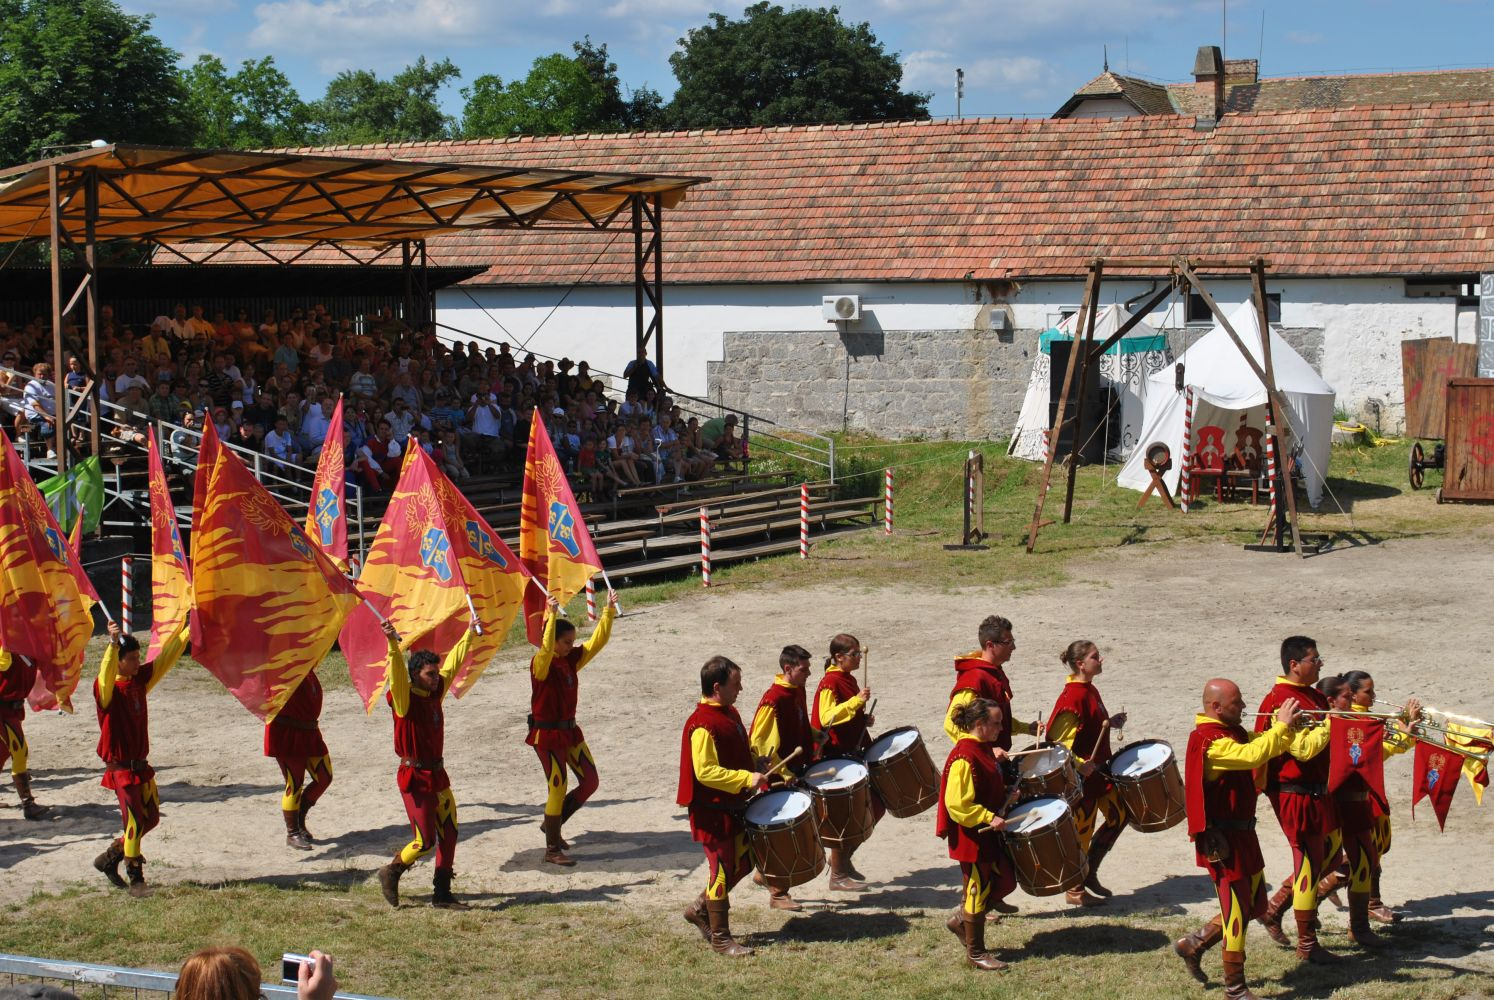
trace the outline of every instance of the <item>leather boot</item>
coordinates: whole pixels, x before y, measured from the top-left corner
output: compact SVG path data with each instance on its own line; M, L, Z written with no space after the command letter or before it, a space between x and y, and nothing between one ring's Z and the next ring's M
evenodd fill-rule
M1248 988L1245 978L1245 956L1243 952L1224 951L1222 955L1225 996L1228 1000L1259 1000Z
M36 802L31 789L29 771L13 774L13 783L20 799L25 819L30 820L38 820L44 817L50 811L50 807L41 805Z
M1375 949L1384 947L1389 943L1370 929L1369 918L1369 893L1350 890L1348 894L1349 924L1349 936L1351 941L1366 949Z
M303 833L300 826L300 810L282 810L284 822L286 827L286 845L295 849L306 851L312 850L313 846Z
M569 850L570 845L564 838L560 828L579 810L580 804L575 801L574 794L572 791L565 796L559 821L557 825L557 836L561 850Z
M126 859L125 864L128 881L128 894L134 898L143 898L151 895L152 891L145 882L143 874L144 857Z
M1350 878L1346 866L1331 871L1321 879L1318 885L1318 898L1326 899L1342 910L1343 904L1338 895L1338 890L1349 882Z
M769 904L772 909L797 912L803 910L803 905L793 898L787 890L769 886Z
M864 887L868 882L867 878L854 866L853 859L854 852L858 848L852 848L842 852L842 869L844 873L854 880L861 883Z
M866 889L866 883L857 878L844 851L839 848L829 848L828 857L830 870L829 889L833 891L858 892Z
M957 907L947 920L945 925L957 938L963 947L965 943L965 923L963 907Z
M391 907L399 907L399 894L398 890L400 877L412 866L403 862L397 855L390 863L379 870L378 877L382 896Z
M1222 940L1222 917L1215 916L1199 930L1175 942L1175 951L1183 961L1191 976L1203 985L1208 985L1208 979L1201 967L1201 959L1204 953L1215 944Z
M729 922L730 899L714 900L708 899L705 904L709 925L709 942L713 950L720 954L735 957L753 956L754 950L735 941L731 933Z
M542 827L546 840L546 845L543 860L548 863L566 867L574 866L576 862L564 853L563 842L560 837L561 816L546 815L542 823Z
M709 920L705 908L707 901L706 893L701 893L683 912L684 919L696 928L707 943L711 942Z
M1269 900L1265 913L1259 922L1272 941L1284 948L1292 948L1293 944L1282 929L1283 916L1291 906L1293 891L1290 878L1288 879Z
M1089 893L1086 886L1081 885L1079 888L1067 890L1065 896L1067 903L1072 906L1089 907L1102 906L1106 903L1105 899Z
M1380 871L1375 871L1371 877L1371 889L1368 904L1368 914L1370 919L1382 923L1397 923L1401 921L1403 914L1388 907L1383 901L1380 894Z
M1116 842L1112 839L1105 843L1094 847L1088 856L1089 873L1082 886L1095 896L1103 898L1110 898L1114 893L1098 881L1098 870L1104 859Z
M126 888L126 882L119 872L119 865L124 859L123 845L121 839L115 839L106 850L94 859L93 865L95 869L104 874L113 885L120 888Z
M1311 964L1333 964L1340 960L1339 956L1329 951L1318 943L1316 915L1314 911L1293 910L1297 928L1297 939L1296 951L1298 958Z
M298 828L302 837L309 844L314 844L315 839L307 827L306 822L306 817L311 807L310 804L302 803L299 807L297 812L298 822Z
M450 890L453 877L453 870L438 868L434 871L433 882L434 890L432 900L432 905L437 908L463 910L471 909L468 905L457 899Z
M986 920L984 912L974 914L962 914L968 964L981 971L999 971L1007 968L1007 964L997 959L995 955L986 950L985 941Z

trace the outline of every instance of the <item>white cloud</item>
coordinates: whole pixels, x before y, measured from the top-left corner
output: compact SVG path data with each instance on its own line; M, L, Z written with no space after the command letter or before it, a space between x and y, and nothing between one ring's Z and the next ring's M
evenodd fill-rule
M257 24L249 34L248 44L277 54L286 51L324 54L331 52L350 63L366 63L371 51L381 53L394 49L405 51L419 44L475 44L504 20L494 7L472 0L303 0L277 0L254 7Z

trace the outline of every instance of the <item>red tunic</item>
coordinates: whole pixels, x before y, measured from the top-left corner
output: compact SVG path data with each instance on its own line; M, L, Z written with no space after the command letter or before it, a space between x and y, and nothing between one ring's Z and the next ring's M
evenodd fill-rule
M688 807L692 836L698 842L730 839L742 830L739 814L751 793L728 793L701 783L694 772L691 738L695 730L705 728L712 737L720 765L724 768L751 771L754 765L747 734L736 709L702 701L686 721L682 735L677 804Z
M142 783L154 777L154 771L146 762L149 752L149 728L147 692L154 665L145 665L131 678L120 677L115 681L113 694L106 709L100 701L97 680L93 686L100 737L95 751L106 765L122 765L118 768L106 768L101 784L105 787L115 789Z
M1244 878L1265 868L1254 827L1257 793L1252 770L1224 771L1211 781L1205 779L1206 751L1215 740L1223 738L1246 744L1250 738L1243 728L1213 721L1198 724L1188 738L1185 762L1185 804L1190 838L1194 838L1206 828L1213 827L1227 838L1230 849L1229 856L1221 862L1211 862L1196 849L1196 864L1220 878Z
M863 706L849 721L828 728L828 747L841 753L859 753L865 750L870 743L867 727L866 713ZM834 692L836 703L850 700L860 692L860 685L852 673L841 670L827 670L822 677L815 696L811 719L814 728L822 730L826 729L820 718L819 707L820 693L828 689Z
M960 691L971 691L978 697L989 699L997 703L1001 709L1003 717L1001 733L995 745L1004 750L1010 750L1012 745L1011 686L1002 666L993 665L978 657L962 657L955 660L955 668L958 676L949 696L951 702Z
M303 758L326 756L328 751L318 725L323 703L323 689L314 669L299 684L276 717L264 728L264 755L272 757Z
M0 672L0 721L19 723L23 721L25 716L25 700L34 686L38 670L31 658L12 653L10 668Z
M948 841L951 859L969 863L998 860L1002 856L1000 836L994 831L978 832L955 821L945 808L945 794L952 765L956 760L964 760L970 765L976 803L999 814L1005 804L1007 789L1000 767L991 752L991 746L972 739L961 739L949 754L942 775L936 823L936 835Z
M531 659L531 706L526 744L547 749L566 749L585 741L580 727L548 728L535 724L542 723L552 726L565 723L574 723L578 700L578 665L586 650L578 644L564 657L557 655L552 658L546 678L542 681L535 678Z
M446 770L437 764L443 757L444 743L444 723L442 703L447 683L443 678L439 692L428 694L411 688L408 713L402 717L394 711L394 747L402 762L397 778L401 791L421 793L437 793L451 786ZM419 769L405 764L403 760L416 760L428 766ZM388 692L386 700L393 710L393 694Z
M1103 724L1110 718L1098 691L1092 683L1071 680L1063 688L1046 724L1050 730L1060 714L1071 713L1080 721L1073 741L1072 752L1077 756L1090 755L1084 758L1097 766L1084 783L1085 796L1094 797L1104 793L1110 783L1105 765L1112 757L1109 727Z
M764 693L758 708L768 707L775 714L779 738L779 760L785 758L800 748L801 754L788 766L796 773L802 773L813 762L815 746L807 705L806 692L804 686L791 686L775 683Z
M1300 761L1289 753L1278 756L1267 765L1265 791L1290 842L1296 845L1298 836L1327 836L1338 826L1338 820L1332 798L1326 793L1331 756L1326 749L1308 761ZM1255 728L1258 733L1272 725L1271 715L1289 699L1295 698L1304 710L1328 710L1328 699L1314 687L1278 682L1261 702ZM1282 790L1282 785L1294 786L1298 789L1311 789L1310 793L1290 789Z

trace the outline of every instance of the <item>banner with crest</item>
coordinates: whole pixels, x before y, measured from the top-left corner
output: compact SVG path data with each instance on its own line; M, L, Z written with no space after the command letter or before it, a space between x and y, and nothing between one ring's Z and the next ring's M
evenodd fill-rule
M532 645L538 646L542 640L545 591L563 606L583 590L589 579L603 569L565 473L538 409L533 413L524 474L520 517L520 559L542 587L525 590L524 603L526 633Z
M148 477L152 529L151 540L152 626L146 661L154 660L166 640L189 614L192 602L191 574L177 520L175 505L170 493L154 430L151 426L148 430Z
M316 467L305 529L308 536L315 540L325 554L346 573L349 568L346 507L346 482L343 413L343 399L338 398Z

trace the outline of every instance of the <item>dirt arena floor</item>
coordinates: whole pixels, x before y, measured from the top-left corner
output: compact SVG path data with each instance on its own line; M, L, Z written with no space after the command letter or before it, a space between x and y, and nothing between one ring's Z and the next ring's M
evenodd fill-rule
M589 903L620 900L642 908L682 905L703 885L703 863L674 799L681 723L697 698L698 667L710 654L726 654L745 666L744 716L773 677L779 647L793 641L821 654L836 631L850 631L871 647L870 682L879 699L877 730L916 724L938 764L949 748L940 726L952 675L951 657L974 646L975 625L992 612L1014 620L1018 645L1010 666L1018 718L1046 715L1064 679L1056 654L1070 639L1093 638L1107 659L1100 687L1111 710L1129 712L1125 741L1154 737L1183 747L1205 678L1236 678L1253 706L1274 680L1279 638L1299 631L1316 637L1330 670L1369 669L1383 692L1484 718L1494 718L1488 659L1494 644L1494 561L1484 538L1472 541L1410 540L1342 550L1304 561L1217 545L1122 549L1077 567L1074 583L1028 592L973 588L960 590L719 588L622 617L607 651L582 673L581 722L600 763L601 790L566 830L579 866L566 871L541 863L542 774L523 738L529 692L524 646L508 646L470 697L448 705L446 759L459 804L458 890ZM163 823L145 841L152 879L162 882L305 878L350 870L374 872L409 835L398 793L387 709L366 717L346 684L329 693L322 724L335 761L336 781L309 824L324 842L309 854L284 848L277 769L261 752L261 726L200 669L189 664L169 678L152 698L152 748L163 804ZM77 716L32 716L27 723L38 795L57 809L49 822L24 823L8 787L0 795L0 898L19 901L36 890L107 889L89 863L119 827L114 796L99 786L95 723L85 687ZM1414 919L1436 920L1481 942L1450 961L1482 976L1494 975L1494 800L1479 809L1465 781L1442 834L1427 803L1410 816L1410 755L1387 764L1395 830L1383 895ZM858 856L858 867L879 884L859 904L876 910L940 907L954 902L958 872L934 836L932 811L910 820L886 819ZM1182 827L1153 835L1126 832L1104 868L1104 881L1118 894L1112 908L1203 916L1214 909L1209 882L1196 868ZM1285 875L1290 857L1264 801L1260 829L1271 878ZM794 893L812 907L827 899L824 876ZM1026 910L1061 909L1062 901L1018 895L1012 899ZM1022 558L1015 552L992 551L979 558ZM760 892L738 905L762 906Z

